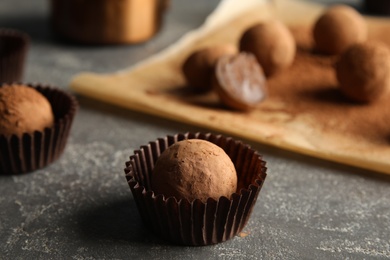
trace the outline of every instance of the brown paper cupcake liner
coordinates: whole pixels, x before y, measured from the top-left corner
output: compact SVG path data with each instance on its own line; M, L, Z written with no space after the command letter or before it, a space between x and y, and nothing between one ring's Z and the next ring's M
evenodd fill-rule
M0 28L0 83L7 82L17 82L22 80L24 69L25 60L27 55L29 44L29 39L28 35L22 32L16 30L10 29Z
M225 137L220 135L196 133L185 133L158 139L135 151L126 164L125 173L129 185L141 216L146 226L162 237L178 244L197 246L214 244L225 241L233 237L243 229L250 216L266 176L265 162L259 154L248 146L229 137ZM166 198L162 195L155 195L151 189L150 182L154 165L162 152L174 143L186 139L202 139L210 141L223 149L233 161L238 175L238 190L230 198L222 197L217 201L210 198L206 203L196 200L190 203L187 199L178 201L172 197Z
M13 136L0 135L0 174L16 174L30 172L44 167L56 160L62 153L66 145L67 140L78 105L76 99L71 95L57 88L48 85L36 84L23 84L34 88L46 97L50 103L55 117L55 121L52 127L46 128L42 131L36 131L33 133L25 133L21 136L11 135Z

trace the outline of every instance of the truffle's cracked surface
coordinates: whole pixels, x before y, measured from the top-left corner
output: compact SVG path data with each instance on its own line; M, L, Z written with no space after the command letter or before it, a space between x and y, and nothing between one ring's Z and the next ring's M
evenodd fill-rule
M361 102L368 102L373 101L385 93L390 86L390 52L384 44L377 42L365 42L367 43L357 44L352 46L345 52L341 56L336 66L336 73L340 89L344 95L353 100Z
M12 135L14 134L20 136L24 133L32 133L35 131L41 131L46 127L52 127L54 120L54 116L49 102L43 95L33 88L21 85L10 85L6 86L0 87L0 134L5 135Z
M174 144L162 153L157 161L152 175L151 186L155 194L163 194L166 198L174 196L177 200L186 199L191 202L196 199L206 202L209 197L217 200L222 196L229 198L237 190L237 174L234 166L231 160L225 152L219 146L207 141L198 139L182 140Z

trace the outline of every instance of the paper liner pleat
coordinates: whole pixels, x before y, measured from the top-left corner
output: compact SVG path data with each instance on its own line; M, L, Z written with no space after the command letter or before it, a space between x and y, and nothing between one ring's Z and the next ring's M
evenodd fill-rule
M229 137L207 133L186 133L162 138L143 146L132 155L126 165L125 171L127 180L140 214L145 225L164 238L178 244L198 246L215 244L230 239L239 233L245 226L248 221L266 176L265 162L259 154L248 146ZM230 198L222 197L217 201L210 198L205 204L199 200L191 202L185 199L178 201L174 197L166 198L162 195L156 196L151 189L150 180L154 165L161 153L171 145L181 140L193 138L207 140L221 147L229 156L235 165L238 176L238 190Z
M77 101L73 96L57 88L48 85L36 84L23 84L34 88L46 97L51 105L55 118L55 122L53 126L42 131L36 131L33 133L26 133L21 136L14 135L10 136L0 135L0 174L15 174L29 172L42 168L59 158L65 148L72 124L77 108ZM6 86L11 84L2 84ZM13 83L16 84L21 84L23 83Z

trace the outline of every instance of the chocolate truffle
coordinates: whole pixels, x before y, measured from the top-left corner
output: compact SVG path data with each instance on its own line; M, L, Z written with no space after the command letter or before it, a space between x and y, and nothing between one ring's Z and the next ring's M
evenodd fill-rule
M343 5L337 5L330 8L323 14L319 18L316 22L313 29L313 36L317 50L326 54L336 55L341 53L347 49L347 48L356 43L360 43L366 40L367 36L367 26L362 16L353 8Z
M294 59L296 51L296 43L291 33L285 25L279 21L268 21L253 26L245 31L240 40L240 51L253 53L263 68L266 75L270 76L291 65Z
M236 55L224 56L219 59L216 65L213 86L218 94L222 103L229 107L238 110L247 111L256 107L266 96L266 80L262 69L253 54L243 52Z
M52 127L54 120L54 116L49 102L41 93L30 87L22 85L7 85L0 88L0 134L5 135L12 135L14 134L20 136L24 133L32 133L35 131L41 131L46 127Z
M336 65L336 73L340 89L344 95L353 100L363 102L369 102L374 100L381 96L389 87L390 79L390 51L384 44L376 42L365 42L367 43L356 44L352 46L343 53Z
M190 202L196 199L205 202L210 198L217 200L222 196L229 198L237 190L237 174L233 163L224 150L211 142L199 139L188 139L176 143L172 145L161 154L156 163L152 174L151 185L152 189L156 195L161 194L167 198L174 197L178 200L182 199L186 199Z
M211 82L215 64L219 57L224 55L237 53L237 49L235 46L226 44L227 45L218 45L204 48L196 51L189 56L183 64L182 69L188 85L194 89L200 91L204 91L211 90Z

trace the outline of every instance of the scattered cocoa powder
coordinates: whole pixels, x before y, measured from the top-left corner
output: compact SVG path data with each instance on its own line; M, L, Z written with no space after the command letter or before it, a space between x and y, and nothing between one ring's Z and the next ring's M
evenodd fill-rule
M293 64L282 72L271 76L267 81L267 98L254 110L249 113L240 113L240 116L246 116L246 120L264 120L264 114L283 114L283 118L293 121L300 118L304 120L306 127L316 131L330 134L343 135L350 140L358 140L373 147L388 147L390 143L390 94L385 94L370 104L363 104L349 100L340 92L336 76L335 65L339 56L331 55L323 55L315 50L311 26L295 26L289 28L295 38L297 46L297 52ZM216 110L225 110L220 104L218 96L213 92L200 95L184 92L181 88L169 93L170 98L175 97L178 102L188 103ZM390 48L390 37L388 33L390 25L378 24L369 28L368 41L380 41ZM313 120L305 120L309 117Z
M390 95L383 95L381 98L370 104L361 104L351 101L344 97L339 90L334 68L337 57L333 56L321 55L315 52L313 42L310 36L311 32L311 28L305 27L294 27L291 31L296 39L298 46L298 51L293 64L282 73L270 78L268 82L269 92L268 98L263 104L279 101L285 105L283 112L287 113L293 116L303 115L307 114L314 118L315 126L325 132L330 132L343 133L367 140L371 142L388 145L389 142L390 130L389 124L390 120ZM382 33L373 31L372 35L377 36L369 40L377 40L390 43L390 36L383 31L389 28L382 27Z

